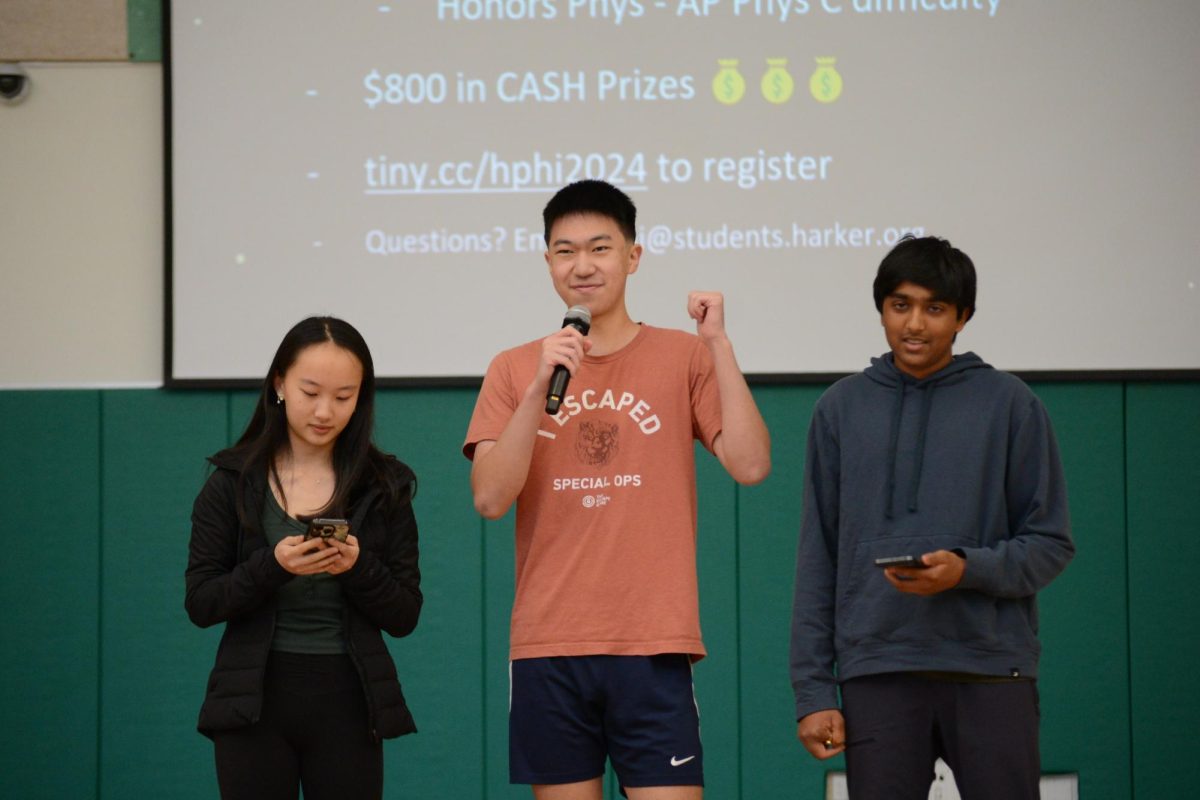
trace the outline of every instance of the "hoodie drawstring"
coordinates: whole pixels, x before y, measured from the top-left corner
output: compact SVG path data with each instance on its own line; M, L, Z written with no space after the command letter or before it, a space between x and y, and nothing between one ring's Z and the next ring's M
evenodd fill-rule
M893 519L893 513L896 479L896 463L898 444L905 394L905 384L903 380L898 382L893 409L893 414L888 455L888 474L887 501L885 507L885 515L888 520Z
M918 496L926 447L927 431L933 395L937 383L931 383L924 387L917 438L916 460L909 495L908 512L914 512L918 511Z
M914 470L908 494L907 509L910 513L918 511L918 498L926 446L927 432L931 410L933 393L937 383L930 383L924 386L915 387L921 394L921 404L917 434ZM898 383L893 408L893 415L888 454L888 482L885 515L888 520L893 519L894 513L896 482L896 467L898 444L906 392L906 382L902 380Z

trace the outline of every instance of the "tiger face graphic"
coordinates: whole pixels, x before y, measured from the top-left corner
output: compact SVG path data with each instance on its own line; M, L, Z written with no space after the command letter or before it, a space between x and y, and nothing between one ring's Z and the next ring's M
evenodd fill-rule
M595 421L582 421L579 426L575 447L577 456L582 463L591 466L603 466L610 462L619 450L618 428L617 424Z

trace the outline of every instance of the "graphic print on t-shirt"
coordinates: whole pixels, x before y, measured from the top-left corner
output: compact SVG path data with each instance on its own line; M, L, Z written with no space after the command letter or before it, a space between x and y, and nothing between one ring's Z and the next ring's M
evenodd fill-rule
M619 448L619 429L616 424L602 421L582 421L579 425L575 448L579 461L590 466L604 466L615 456Z
M573 396L565 397L560 419L554 419L561 425L572 423L575 429L573 451L574 460L585 469L585 474L568 477L560 475L553 479L553 491L558 492L580 493L577 500L584 508L600 508L608 505L615 497L598 490L641 487L643 481L640 474L595 474L596 470L612 466L621 449L622 420L596 418L601 415L611 415L612 411L623 412L627 406L637 409L637 417L633 412L627 413L649 435L659 430L662 426L656 415L652 419L652 424L645 427L645 413L650 407L648 403L638 400L629 392L618 394L610 389L602 392L589 389L583 392L580 401Z

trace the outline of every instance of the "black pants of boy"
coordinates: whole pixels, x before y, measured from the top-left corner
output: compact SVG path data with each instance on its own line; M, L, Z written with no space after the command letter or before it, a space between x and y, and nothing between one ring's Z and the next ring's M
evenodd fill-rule
M1038 741L1039 706L1035 681L980 682L933 679L910 673L891 673L848 680L842 684L843 713L846 724L847 783L851 800L927 800L934 775L934 763L939 756L951 768L962 800L1036 800L1039 796L1040 760Z
M261 720L249 727L217 733L214 737L218 782L223 800L296 800L302 784L305 800L371 800L382 797L383 776L382 747L369 736L366 702L359 678L350 657L271 653L266 676Z

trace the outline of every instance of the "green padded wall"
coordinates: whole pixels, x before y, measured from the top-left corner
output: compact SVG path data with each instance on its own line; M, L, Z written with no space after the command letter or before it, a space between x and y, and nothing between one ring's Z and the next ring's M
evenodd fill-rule
M1040 634L1044 647L1039 679L1043 768L1047 772L1079 772L1079 795L1090 800L1130 798L1131 787L1129 770L1128 635L1124 590L1125 576L1123 389L1120 384L1059 384L1035 385L1053 420L1067 477L1072 526L1078 554L1063 574L1039 595Z
M0 393L0 483L0 505L6 517L6 568L0 582L0 637L5 651L0 666L0 774L8 796L28 798L88 797L97 793L100 656L100 574L101 540L97 528L101 508L99 391Z
M528 788L508 784L507 714L509 685L507 678L509 619L514 591L515 550L514 545L514 512L510 510L506 516L497 521L482 521L483 583L483 662L485 709L486 719L483 719L485 787L482 797L488 800L529 798ZM468 482L470 463L461 454L462 439L466 434L465 420L455 454L461 463L463 480Z
M9 424L0 434L0 496L18 534L7 539L13 562L0 584L6 657L0 669L0 757L6 795L25 797L215 797L211 745L193 727L219 631L191 627L181 607L191 502L206 476L204 457L238 437L256 401L256 393L141 391L0 392L0 412ZM1189 678L1200 655L1187 626L1196 609L1191 566L1200 545L1200 384L1037 383L1054 420L1067 472L1078 555L1066 573L1042 595L1042 749L1046 770L1079 772L1082 797L1109 798L1180 796L1199 780L1190 723L1200 709ZM471 508L468 464L459 451L476 393L465 388L380 391L376 439L413 466L422 482L417 499L426 605L415 634L390 643L421 732L386 744L387 797L528 798L528 789L507 785L507 640L513 576L512 516L486 523ZM827 769L842 767L840 759L818 764L796 744L787 665L787 639L806 427L821 386L763 386L754 390L772 433L774 472L760 487L736 487L711 456L699 450L701 620L710 655L694 667L712 799L820 798ZM606 796L619 797L610 777Z
M415 506L419 523L424 602L419 628L407 638L389 641L419 732L385 746L386 774L393 777L393 796L428 797L482 797L484 784L484 742L480 731L484 710L481 522L473 510L467 475L468 462L458 452L474 400L474 392L459 390L430 391L382 392L377 411L377 440L382 448L398 455L416 471L419 483Z
M1127 392L1129 607L1131 651L1132 757L1136 798L1181 797L1194 794L1200 782L1200 762L1197 758L1195 725L1200 712L1200 693L1197 689L1197 668L1200 663L1200 647L1196 622L1200 607L1196 566L1200 561L1200 419L1200 384L1130 385Z
M694 687L700 715L706 786L710 797L736 797L738 790L737 760L741 745L738 638L738 605L739 595L738 550L740 534L737 523L737 487L713 455L697 444L698 533L697 554L702 635L708 655L693 666ZM717 770L709 765L722 765Z
M772 475L759 486L739 490L741 679L743 747L736 767L740 773L740 798L823 798L825 770L842 768L842 758L817 763L797 742L793 699L789 675L790 620L802 492L801 483L809 417L823 387L765 387L755 390L756 399L772 436Z
M191 505L206 476L204 457L223 446L227 437L225 394L213 392L179 393L147 390L103 393L101 428L104 446L100 465L105 498L100 521L101 561L101 686L100 755L102 797L214 797L216 786L209 743L194 731L196 716L220 629L201 631L190 624L183 607L183 581Z

